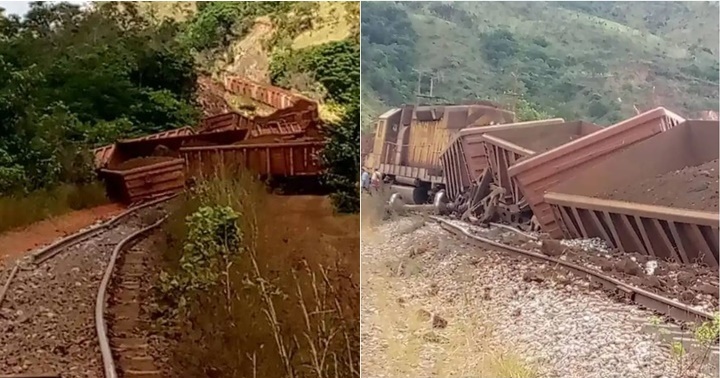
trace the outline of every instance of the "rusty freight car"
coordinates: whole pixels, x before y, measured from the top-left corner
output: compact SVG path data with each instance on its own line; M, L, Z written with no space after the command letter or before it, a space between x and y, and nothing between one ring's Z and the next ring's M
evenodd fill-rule
M432 187L442 188L445 184L440 163L440 155L453 135L465 127L509 123L514 121L514 113L486 103L481 105L438 105L418 106L408 105L388 111L379 117L376 127L373 148L364 165L367 169L378 169L390 182L407 186L412 188L412 198L415 203L427 202Z
M105 180L109 197L114 200L126 203L132 203L164 196L175 193L182 190L185 184L184 161L178 158L164 157L154 158L135 158L123 163L100 170L101 177Z
M206 118L201 125L200 133L210 132L234 129L249 129L248 139L260 138L272 135L279 136L300 136L309 135L314 137L319 135L320 120L318 107L317 103L301 95L284 89L262 84L241 77L229 76L224 79L225 90L237 95L247 97L273 108L275 111L270 114L263 116L248 117L237 112L228 113Z
M533 155L547 151L600 130L601 126L581 121L534 125L516 128L510 127L494 130L490 130L481 136L484 145L493 183L504 189L505 195L503 202L507 204L518 204L524 201L524 196L517 184L508 174L509 167Z
M321 168L317 156L325 143L321 141L310 141L308 142L269 143L248 143L232 145L196 147L182 147L179 151L186 164L188 177L204 178L232 174L240 170L249 170L263 177L285 177L316 176L320 174Z
M584 169L573 177L549 189L544 196L544 202L552 207L553 225L557 225L560 236L572 238L599 237L622 252L636 252L659 258L685 263L701 262L712 267L718 267L718 229L720 221L718 214L718 150L717 141L720 136L720 124L716 121L685 121L672 129L655 135L631 146L594 165Z
M554 119L531 121L490 126L469 127L459 131L451 140L440 156L441 166L444 174L446 191L448 198L453 201L462 193L466 191L473 183L478 181L489 166L485 146L482 137L486 132L499 131L509 129L523 129L552 124L561 124L565 121L561 118L554 118Z
M654 135L668 130L685 121L682 117L664 108L657 108L623 121L587 136L578 139L546 152L535 155L516 164L508 169L509 175L515 179L538 221L543 231L555 238L560 238L562 233L553 216L551 208L544 200L544 192L558 183L571 179L576 174L607 158L613 154Z
M96 169L101 169L106 167L110 164L118 164L122 161L129 159L127 158L123 158L122 153L117 151L115 143L113 144L97 148L93 150L95 161L95 165ZM125 142L130 142L146 140L158 140L173 137L190 135L194 135L195 133L192 128L188 126L171 130L136 138L126 139Z

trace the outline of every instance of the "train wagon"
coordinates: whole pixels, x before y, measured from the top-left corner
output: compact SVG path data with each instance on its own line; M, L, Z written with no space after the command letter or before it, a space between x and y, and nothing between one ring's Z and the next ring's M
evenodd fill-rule
M559 125L564 123L563 118L553 118L553 119L530 121L490 126L468 127L458 132L451 140L440 156L441 166L445 177L446 191L448 198L452 201L456 200L459 196L471 187L473 183L478 181L489 166L485 145L482 137L485 133L510 129L523 130L539 126L555 124Z
M555 185L569 180L573 180L573 176L608 158L616 153L657 134L669 130L686 120L665 108L660 107L605 128L599 131L575 140L548 151L534 155L509 167L508 173L516 182L532 210L542 230L554 238L562 238L562 232L556 222L549 204L544 201L544 193Z
M204 133L238 129L249 129L247 139L258 139L262 138L267 141L267 137L280 136L294 136L298 137L309 135L314 137L318 136L321 122L317 103L299 94L280 88L251 81L241 77L227 76L224 81L226 90L234 94L250 98L255 101L262 103L275 109L272 113L265 116L248 117L237 112L230 112L209 117L203 120L198 131L200 133Z
M408 105L390 110L379 117L376 127L373 148L364 165L368 169L377 169L385 176L386 181L411 188L412 192L411 197L415 203L424 203L428 201L431 192L444 187L445 183L440 162L440 154L446 147L452 136L466 127L509 123L514 122L514 113L488 104L472 105L430 105L418 106Z
M481 136L485 149L493 183L504 190L504 196L502 202L509 205L517 205L524 202L524 196L514 179L509 176L508 169L515 164L529 157L552 149L603 129L602 127L591 123L579 121L542 125L532 125L527 127L513 128L509 127L499 130L492 130L485 133Z
M112 144L94 149L93 151L96 169L102 169L106 167L110 164L117 164L123 160L122 153L117 151L115 142ZM126 139L125 142L129 142L145 140L154 140L180 136L194 135L195 133L191 127L186 126L181 128L171 130L136 138Z
M720 221L718 214L718 150L717 141L720 136L720 124L716 121L686 121L672 129L643 140L599 163L584 169L573 177L551 188L544 195L544 200L552 209L552 214L562 236L569 238L599 237L622 252L636 252L654 257L684 263L700 262L712 267L718 267L718 229Z
M196 178L221 177L227 174L231 175L240 170L249 170L263 177L283 177L316 176L321 173L318 155L324 145L324 141L309 141L307 142L270 143L246 143L233 145L194 147L186 147L180 148L180 155L185 160L187 176Z

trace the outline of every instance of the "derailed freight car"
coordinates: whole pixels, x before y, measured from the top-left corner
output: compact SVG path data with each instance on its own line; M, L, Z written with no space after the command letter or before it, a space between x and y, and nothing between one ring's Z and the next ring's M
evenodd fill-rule
M574 180L573 176L588 169L592 166L627 148L652 136L667 131L686 120L665 108L660 107L623 121L586 136L562 145L553 149L533 156L509 167L508 174L518 185L544 232L555 238L562 238L562 232L553 215L551 207L544 199L545 192L556 185L569 180Z
M445 187L445 183L440 162L440 154L446 147L452 136L466 127L510 123L514 121L514 113L501 109L497 106L489 103L465 105L427 105L419 106L407 105L389 111L380 116L376 126L373 150L364 163L365 168L381 172L388 182L411 188L413 203L424 203L428 201L432 192Z
M717 140L720 135L718 121L685 121L670 130L657 134L637 143L586 169L548 190L544 195L544 202L552 208L551 212L562 236L572 238L599 237L622 252L636 252L658 258L684 263L700 262L712 267L718 267L718 228L720 224L718 213L718 155Z

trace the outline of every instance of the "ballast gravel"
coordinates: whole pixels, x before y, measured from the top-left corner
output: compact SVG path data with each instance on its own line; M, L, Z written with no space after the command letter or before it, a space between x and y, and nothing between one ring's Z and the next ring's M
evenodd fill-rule
M65 250L37 267L32 266L28 260L23 261L20 270L12 282L5 299L0 308L0 374L55 374L70 378L103 377L103 367L95 327L95 302L99 286L109 259L116 244L136 231L147 225L143 217L158 210L157 208L145 209L103 232Z
M476 318L491 325L492 335L486 342L489 350L496 344L510 350L536 371L537 377L588 378L655 378L704 377L709 375L691 375L670 351L669 345L644 329L653 317L653 313L617 301L600 292L588 290L589 283L554 267L466 244L434 223L410 218L403 218L386 223L373 231L371 237L363 235L361 250L363 284L361 309L362 335L362 373L367 377L436 376L428 367L437 362L423 352L414 370L399 373L392 369L394 356L389 355L384 335L388 325L381 320L388 310L381 305L378 298L389 296L406 305L415 305L448 321L445 328L432 330L441 338L463 319ZM490 230L475 230L486 233Z

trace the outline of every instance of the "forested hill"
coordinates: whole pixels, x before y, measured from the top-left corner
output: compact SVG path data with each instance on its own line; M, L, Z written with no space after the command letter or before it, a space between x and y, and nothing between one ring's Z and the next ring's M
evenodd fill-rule
M635 113L635 107L641 110L662 105L684 115L691 116L702 110L718 110L718 2L712 2L432 2L386 2L362 4L362 81L363 125L368 126L374 117L391 106L414 101L419 71L425 75L422 92L428 93L429 75L435 76L434 93L436 102L456 102L469 99L492 99L516 109L522 118L558 116L568 119L582 119L606 125Z
M326 120L334 124L331 146L341 150L325 149L337 155L329 166L338 167L349 180L347 186L355 190L359 110L359 4L347 2L179 2L154 3L140 2L90 2L84 7L62 2L33 2L25 16L7 15L0 7L0 197L7 195L23 196L30 192L92 182L95 178L91 148L113 142L118 139L197 124L203 113L203 84L225 74L247 76L254 80L303 92L332 110Z

